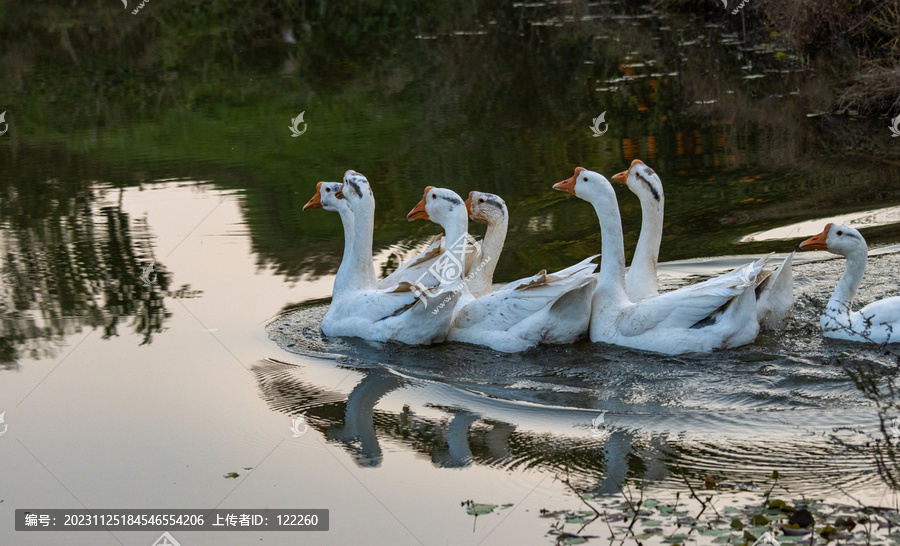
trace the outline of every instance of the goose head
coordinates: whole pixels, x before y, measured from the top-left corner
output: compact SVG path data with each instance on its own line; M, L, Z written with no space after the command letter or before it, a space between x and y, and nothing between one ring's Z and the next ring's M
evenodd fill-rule
M339 212L343 209L349 208L346 200L338 196L342 184L337 182L319 182L317 185L317 190L315 194L304 206L302 210L305 211L309 209L316 209L320 208L325 210Z
M577 167L572 177L555 184L552 188L562 191L568 192L605 210L619 210L615 192L610 183L604 176L596 172L587 170L581 167Z
M374 195L370 186L369 182L365 176L353 170L347 170L344 175L343 179L343 183L337 197L340 199L346 199L351 209L354 213L364 210L374 211L375 207Z
M459 195L448 189L429 186L425 188L422 200L408 213L407 218L410 222L419 219L426 219L439 224L446 229L450 225L462 223L463 227L468 223L466 205Z
M500 224L508 219L508 209L503 199L494 194L476 191L472 191L465 203L469 217L475 222L491 226Z
M865 240L858 230L850 227L830 223L827 224L822 232L804 241L800 244L800 248L804 250L826 250L839 255L846 256L852 253L862 251L867 253L867 245Z
M642 204L655 204L662 205L664 201L664 194L661 180L656 173L639 159L634 159L628 170L619 173L611 177L612 180L618 182L626 184L631 191L639 198Z

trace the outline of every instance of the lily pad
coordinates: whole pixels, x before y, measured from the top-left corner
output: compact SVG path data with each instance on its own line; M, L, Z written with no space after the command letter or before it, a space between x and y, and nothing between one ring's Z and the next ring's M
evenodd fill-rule
M231 472L226 474L222 477L234 479L235 478L236 478L240 476L241 475L235 472Z
M475 516L483 515L491 513L498 506L491 504L479 504L475 503L468 506L466 510L467 514Z
M731 529L705 529L700 532L701 535L706 536L727 536L731 534Z
M789 505L784 501L780 499L774 499L768 502L768 507L771 509L777 509L782 511L793 512L797 509Z
M815 521L810 512L804 508L796 511L790 518L787 524L792 527L795 525L800 528L806 528L812 526Z

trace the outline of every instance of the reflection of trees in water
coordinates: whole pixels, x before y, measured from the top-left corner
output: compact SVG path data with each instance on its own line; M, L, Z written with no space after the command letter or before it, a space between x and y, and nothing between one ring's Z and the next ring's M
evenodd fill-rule
M253 367L262 397L272 409L293 417L302 413L313 430L344 449L359 467L380 466L385 455L382 445L388 443L415 452L438 467L451 468L482 465L511 470L544 470L569 473L581 488L604 494L616 494L627 478L666 484L677 490L683 486L682 472L694 482L713 476L717 481L726 480L762 483L776 469L782 476L780 483L794 492L811 494L834 493L836 486L849 490L878 486L871 453L850 453L819 438L811 441L807 438L700 441L611 427L599 434L586 430L583 438L518 430L516 425L459 407L427 404L427 412L442 411L442 417L420 415L407 404L398 413L374 408L385 395L412 386L427 389L427 383L403 379L382 368L347 370L365 375L347 396L306 381L304 368L270 360Z
M898 384L898 372L900 372L900 356L883 346L880 352L893 360L892 364L884 365L858 356L849 358L847 362L841 362L846 372L863 395L872 402L877 410L879 419L879 430L874 432L852 429L838 429L831 437L833 442L848 452L858 456L867 456L873 460L882 479L894 490L900 490L900 384Z
M876 158L892 144L884 126L877 133L830 117L806 118L822 92L805 86L816 76L784 52L757 46L770 40L766 26L746 11L746 43L743 17L726 17L724 10L631 6L626 3L392 2L387 0L305 3L276 0L253 6L231 0L211 0L187 13L176 4L161 3L134 17L114 7L38 5L0 20L0 36L16 36L0 63L13 90L41 89L39 99L8 106L36 132L65 133L73 127L96 128L103 137L120 129L144 138L121 138L124 157L145 158L132 142L153 142L162 156L204 164L204 173L224 187L247 187L244 203L258 264L295 279L333 273L341 257L342 234L337 216L326 212L298 213L319 179L338 179L346 168L362 169L370 177L377 195L375 250L419 242L434 226L409 226L404 217L425 186L436 182L465 193L474 188L501 194L511 207L507 252L498 264L498 282L568 265L598 250L596 222L589 207L555 206L549 187L579 164L609 174L625 168L633 157L645 158L664 178L669 203L663 261L735 252L731 241L764 225L789 223L900 198L891 165ZM285 136L271 136L268 114L296 104L304 96L322 138L304 135L303 147L281 148ZM636 242L641 208L627 194L621 200L627 249ZM226 126L245 133L247 154L236 156L233 137L218 141ZM589 121L604 110L610 126L603 138L590 138ZM71 136L79 149L97 149L95 133ZM740 251L787 251L791 245L768 241ZM869 154L835 163L835 150ZM192 134L202 146L172 136L181 131ZM334 146L339 141L352 142L351 151ZM745 81L749 73L767 76Z
M132 332L142 336L142 344L151 343L153 334L161 332L167 316L163 299L169 286L169 276L164 267L156 263L156 282L147 288L139 278L143 271L153 260L150 233L145 221L132 221L121 205L121 189L118 203L99 206L101 201L115 195L115 190L104 189L70 176L58 177L42 164L27 163L13 175L0 178L0 336L0 359L10 363L21 353L33 358L50 358L57 354L65 338L89 328L102 328L105 338L118 336L125 322Z

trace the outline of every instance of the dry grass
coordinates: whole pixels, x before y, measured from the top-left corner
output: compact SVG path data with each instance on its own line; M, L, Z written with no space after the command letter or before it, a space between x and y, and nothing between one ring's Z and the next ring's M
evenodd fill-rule
M865 113L887 112L900 103L900 20L900 0L861 0L855 3L842 0L796 0L788 2L781 0L762 0L758 5L769 23L792 42L793 46L805 54L813 57L831 50L835 47L852 50L860 60L846 87L839 91L834 107L836 111L855 110Z

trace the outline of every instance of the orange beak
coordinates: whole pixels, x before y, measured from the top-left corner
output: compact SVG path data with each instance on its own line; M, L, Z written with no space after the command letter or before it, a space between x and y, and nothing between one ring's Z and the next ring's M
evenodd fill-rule
M345 198L342 192L343 186L343 184L342 184L338 191L335 193L335 197L336 197L339 199L345 199Z
M637 164L643 164L642 160L636 159L632 161L631 165L628 170L618 173L610 178L614 181L622 183L627 185L627 179L631 169Z
M408 221L413 221L417 219L424 219L428 221L429 217L425 208L427 197L429 192L435 188L432 185L425 188L422 200L408 213L407 218Z
M832 224L828 223L822 232L804 241L800 244L800 248L804 250L827 250L826 239Z
M469 196L465 202L467 213L470 217L472 215L471 204L474 191L473 191L471 192L470 192Z
M554 184L553 189L568 192L574 195L575 193L575 187L576 181L579 175L584 168L580 167L576 167L574 174L571 178Z
M320 194L320 190L322 182L318 182L317 185L317 189L315 194L304 206L302 210L305 211L311 209L323 208L321 201Z

